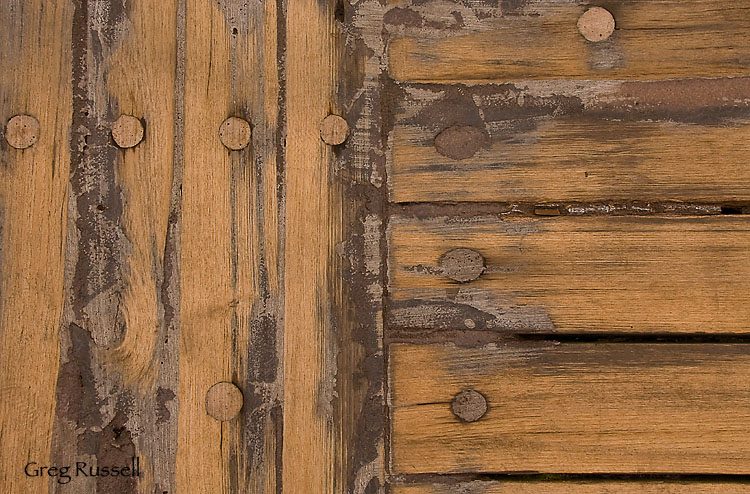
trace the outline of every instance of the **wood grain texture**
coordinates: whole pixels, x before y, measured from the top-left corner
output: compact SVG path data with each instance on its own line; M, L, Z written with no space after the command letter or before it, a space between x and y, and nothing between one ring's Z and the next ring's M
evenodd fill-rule
M435 218L431 219L392 218L389 227L389 326L398 328L469 329L520 332L747 333L749 298L745 295L750 266L744 250L750 236L750 224L746 217L569 217L532 218L478 218L466 219ZM476 281L462 284L445 277L437 262L444 253L458 247L476 250L485 258L486 270Z
M645 494L739 494L747 492L748 484L734 483L708 482L692 482L632 481L564 481L546 482L500 481L496 482L482 481L456 483L454 484L439 484L395 485L392 489L392 494L453 494L457 492L464 494Z
M333 76L337 70L339 53L335 42L334 1L302 0L288 4L286 21L287 47L286 60L287 136L285 181L286 185L285 266L284 401L283 485L285 493L337 492L342 489L336 463L337 448L341 446L339 431L335 430L333 404L336 369L335 327L332 317L333 303L340 288L338 273L332 264L334 247L341 238L341 217L336 214L339 197L329 175L333 156L331 149L320 139L319 124L333 109L335 90Z
M509 15L492 18L470 29L458 27L450 36L426 38L422 37L404 37L391 41L389 52L391 76L397 80L415 82L453 82L506 81L532 79L661 79L691 76L710 77L747 75L750 69L750 52L742 40L750 24L747 5L742 2L729 5L721 0L645 0L622 2L606 2L602 4L615 16L616 30L608 40L595 43L586 41L576 27L578 19L588 7L588 3L553 0L532 3Z
M55 405L55 386L60 352L58 339L63 307L63 270L70 159L71 93L71 56L70 41L73 10L72 2L64 0L50 4L41 0L28 0L21 10L12 1L0 4L0 84L4 90L0 102L0 122L3 134L8 120L16 114L29 114L38 120L41 130L35 145L26 149L14 149L7 143L4 134L0 144L0 250L2 256L2 277L0 285L0 440L2 447L0 466L0 484L5 492L36 492L46 487L46 479L27 479L22 472L28 461L48 462Z
M179 292L175 278L175 224L174 151L177 2L134 1L124 5L116 0L77 3L73 20L74 92L70 218L66 248L65 311L61 341L63 352L58 380L53 462L63 465L79 460L90 464L127 464L132 456L139 456L141 478L79 478L75 484L82 491L154 492L174 489L174 452L176 445L177 338L174 314ZM146 122L143 140L131 149L118 149L111 132L122 113Z
M458 348L451 345L392 345L390 350L391 404L393 410L392 465L394 473L506 472L587 473L708 473L747 474L750 463L749 389L750 361L747 345L639 344L539 344L488 345L482 348ZM490 411L475 423L460 422L449 410L452 397L466 387L476 389L486 396Z
M464 201L468 202L641 200L648 201L741 201L750 198L747 167L742 165L749 146L745 136L748 131L750 86L746 78L730 79L625 83L619 82L568 84L529 83L463 88L440 86L425 88L407 85L400 94L395 125L388 138L391 145L388 155L390 199L397 202L434 201ZM452 139L451 147L470 146L477 152L458 160L447 151L439 152L440 139L458 126L474 129L478 136Z
M277 492L281 393L278 351L282 288L280 272L281 260L277 155L277 138L279 87L277 61L277 3L199 0L186 3L184 165L182 188L180 380L178 398L180 403L176 483L178 492ZM244 406L239 416L228 422L218 422L206 413L206 392L218 381L233 382L244 394ZM230 116L242 117L252 125L252 141L246 149L230 150L221 143L219 126Z

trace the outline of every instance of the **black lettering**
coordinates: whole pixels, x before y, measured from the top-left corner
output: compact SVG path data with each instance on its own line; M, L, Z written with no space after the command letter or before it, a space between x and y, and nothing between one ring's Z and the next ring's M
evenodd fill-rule
M60 478L58 479L58 483L63 484L65 484L71 481L72 478L68 473L70 466L60 467Z
M26 476L33 477L39 476L39 472L35 467L32 471L32 473L29 472L29 467L33 465L37 465L37 463L35 462L29 462L31 463L27 463L24 469Z

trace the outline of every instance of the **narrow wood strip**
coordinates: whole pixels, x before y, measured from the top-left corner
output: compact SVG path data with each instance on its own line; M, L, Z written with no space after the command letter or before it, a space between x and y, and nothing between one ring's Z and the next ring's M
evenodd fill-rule
M458 201L472 202L641 200L648 201L741 201L750 199L748 168L736 165L749 150L746 135L750 118L748 78L725 79L672 81L556 83L553 88L543 82L462 88L451 86L422 87L408 86L400 90L396 124L389 137L390 149L388 154L390 199L397 202Z
M328 178L333 150L320 137L320 123L334 108L334 76L337 72L337 51L335 42L334 1L302 0L288 3L286 26L287 43L286 62L287 126L286 155L285 296L283 489L288 494L335 492L342 490L336 475L336 458L339 452L338 431L332 430L334 389L336 377L335 332L331 315L337 288L337 274L332 265L333 249L340 237L341 217L335 215L337 195Z
M17 2L3 2L0 6L0 84L3 88L3 97L0 101L0 128L3 132L0 147L0 244L2 254L0 288L0 433L3 454L0 463L0 484L6 492L39 492L47 487L47 478L26 478L24 468L28 461L48 465L55 405L55 389L60 353L59 329L64 302L63 271L70 159L70 128L72 111L71 80L71 33L73 6L71 1L50 2L27 0L20 9ZM5 127L10 118L20 114L32 115L39 123L39 134L35 145L25 149L15 149L6 142Z
M139 458L140 478L119 479L122 492L174 490L174 451L176 443L176 408L177 374L175 324L176 280L172 277L175 261L174 149L176 46L176 1L135 0L124 9L112 0L98 0L76 5L74 24L74 130L71 217L67 234L67 263L72 267L65 280L67 300L62 336L64 355L57 383L57 417L55 422L53 463L127 464L134 455ZM116 484L111 478L80 478L76 485L83 490L105 490ZM129 121L139 138L119 141L126 149L117 146L118 122Z
M750 151L747 141L748 122L737 122L725 127L663 122L623 122L604 119L568 118L531 122L531 127L492 140L489 145L470 158L460 161L441 155L432 144L434 138L415 128L397 128L393 133L392 200L399 202L428 201L587 201L636 199L647 201L689 200L710 202L749 200L748 169L736 165L740 156Z
M501 481L495 482L481 481L452 484L441 484L395 485L392 489L392 494L453 494L458 491L464 494L647 494L741 494L747 491L747 484L712 482L673 482L651 481L557 481L543 482Z
M396 328L465 329L519 332L730 333L748 333L750 264L744 250L750 236L750 222L745 216L683 217L565 217L515 218L432 219L392 218L389 230L389 326ZM460 248L473 250L483 256L485 268L476 280L461 283L440 260L448 251ZM472 268L469 264L458 266L467 274Z
M588 41L578 32L577 21L589 5L553 0L533 4L511 15L491 19L451 36L403 37L390 42L390 73L396 80L416 82L451 82L506 81L533 79L662 79L694 76L713 77L747 75L749 71L747 62L748 48L741 40L750 25L747 4L728 4L720 0L646 0L606 3L616 22L615 32L605 41L594 43Z
M187 1L186 26L185 129L181 261L180 410L177 458L177 490L193 492L277 492L281 390L277 349L281 305L278 183L276 154L279 87L277 63L277 4L273 2L255 3L249 8L246 2ZM241 390L245 399L240 414L223 423L206 414L206 393L216 382L229 381ZM250 144L240 149L230 149L221 142L220 127L229 116L244 120L252 127Z
M391 402L393 409L392 463L394 473L523 472L562 473L667 473L746 474L750 472L749 405L750 356L746 345L640 344L539 344L488 345L481 348L458 348L451 345L392 345L390 354ZM476 422L462 422L450 410L454 395L469 387L485 395L490 410Z

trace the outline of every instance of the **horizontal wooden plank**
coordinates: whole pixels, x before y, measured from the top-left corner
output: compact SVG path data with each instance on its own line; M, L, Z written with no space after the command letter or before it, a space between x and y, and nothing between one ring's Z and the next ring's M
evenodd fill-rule
M750 317L750 257L746 254L750 235L750 216L676 217L597 216L583 217L564 216L536 218L392 218L389 227L389 288L388 321L391 328L465 329L523 332L726 333L748 333ZM462 283L451 279L440 257L456 248L472 249L483 256L486 268L478 279ZM472 276L470 258L458 274Z
M746 139L750 128L750 78L675 82L587 84L576 87L562 86L552 91L545 84L488 86L460 90L444 88L406 88L397 107L395 126L389 135L389 199L396 202L459 201L478 202L640 200L650 201L681 200L709 202L750 200L750 168L743 165L750 150L750 140ZM471 131L445 137L456 128Z
M389 48L390 74L395 80L418 82L505 81L532 79L646 79L676 78L690 76L713 77L749 74L750 70L750 46L745 42L750 23L750 3L744 1L730 3L720 0L650 0L610 1L603 3L615 18L616 30L607 40L594 43L587 41L578 31L577 22L590 2L562 0L548 0L540 2L532 2L519 12L497 18L490 18L483 24L439 37L429 36L403 37L392 41Z
M741 483L699 482L626 481L538 482L509 481L505 482L476 481L456 484L434 484L396 485L391 489L392 494L454 494L458 492L462 494L743 494L748 492L749 486Z
M750 474L750 346L742 344L565 344L535 343L523 345L488 345L482 348L458 348L451 345L392 345L390 351L391 404L393 408L392 461L394 473L529 472L560 473L673 473ZM462 422L451 411L453 396L465 389L473 389L486 396L488 412L476 422Z
M446 484L424 484L396 485L391 489L392 494L453 494L457 493L466 494L742 494L747 493L750 486L741 483L699 482L625 481L561 481L542 482L534 481L530 482L516 481L476 481Z

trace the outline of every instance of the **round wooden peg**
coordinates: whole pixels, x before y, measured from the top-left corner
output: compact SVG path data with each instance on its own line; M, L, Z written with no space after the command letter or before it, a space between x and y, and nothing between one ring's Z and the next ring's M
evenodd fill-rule
M241 150L245 148L249 145L252 134L250 124L244 119L237 117L228 117L221 125L219 131L219 137L224 146L231 150Z
M333 145L338 145L343 143L349 135L349 126L345 119L338 115L331 114L324 118L320 126L320 134L322 139L326 144Z
M36 143L39 137L40 131L40 126L37 119L29 115L16 115L9 120L6 127L5 136L6 140L11 147L18 149L23 149L28 148Z
M585 39L591 42L600 42L609 38L615 29L615 20L611 13L605 9L600 7L592 7L585 11L578 19L577 26L580 33Z
M482 130L473 126L455 125L444 130L434 138L434 143L435 149L442 155L455 160L463 160L473 157L482 147L486 145L486 138Z
M442 255L438 263L444 275L453 280L463 283L475 280L485 271L485 261L483 256L478 252L471 249L463 248L458 248L449 251Z
M452 401L451 406L452 411L456 417L466 422L475 422L484 416L488 409L487 400L482 394L472 389L467 389L457 394Z
M111 131L113 139L118 147L125 149L134 147L140 143L144 136L144 127L141 120L131 115L121 115L115 122L112 127Z
M228 421L235 417L240 411L243 405L243 397L242 393L237 386L229 382L219 382L210 387L206 395L206 412L212 417L220 421Z

